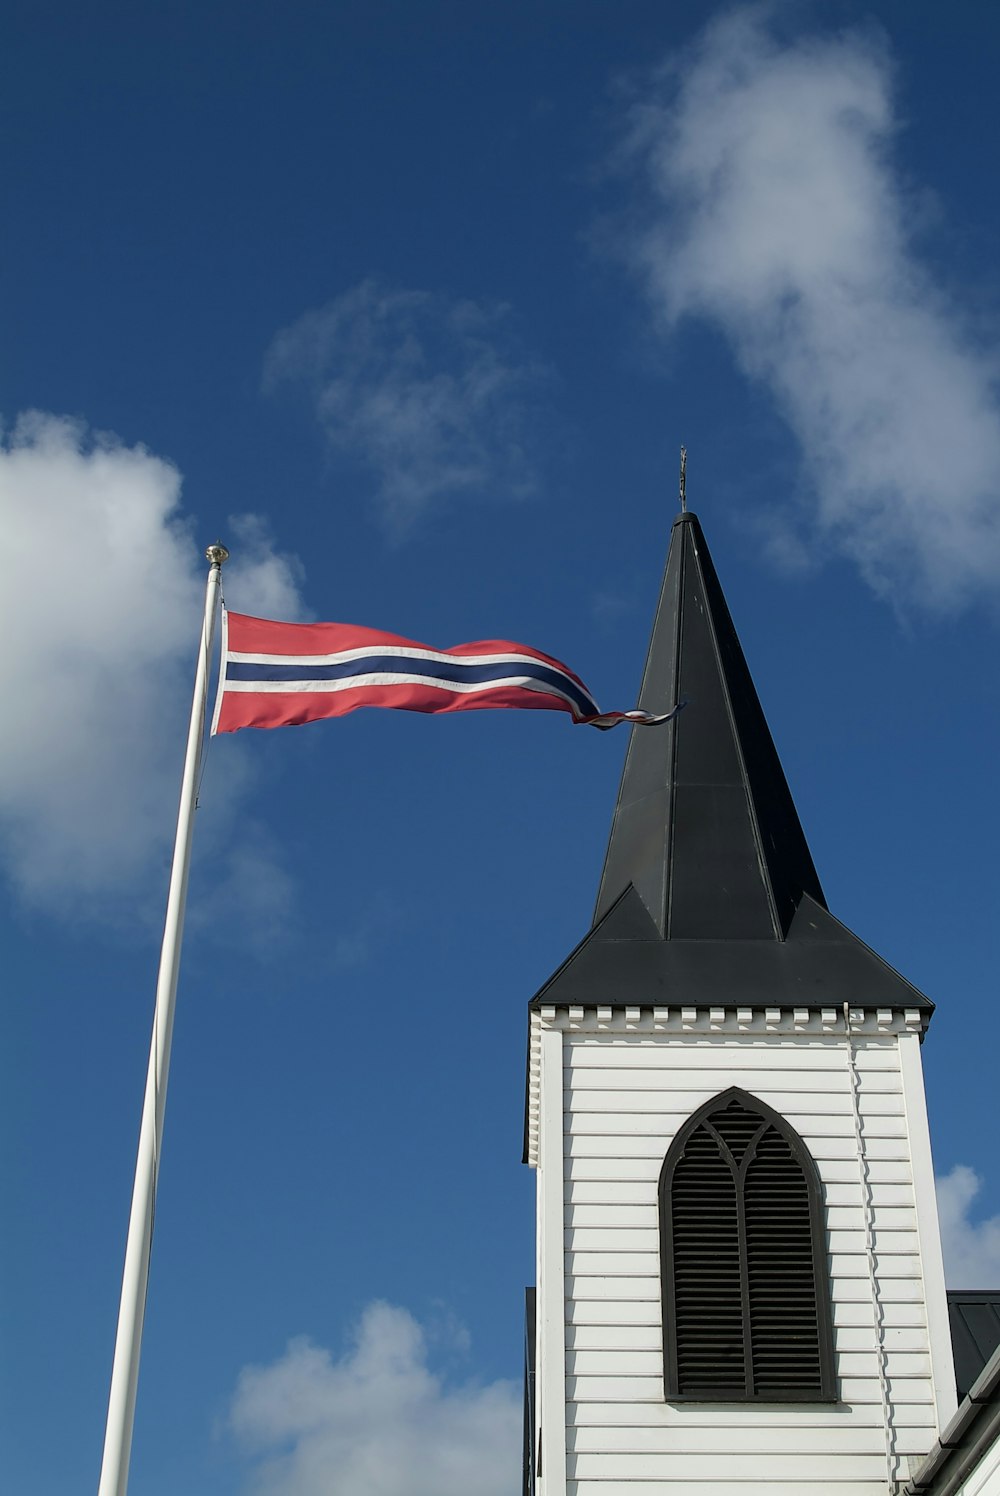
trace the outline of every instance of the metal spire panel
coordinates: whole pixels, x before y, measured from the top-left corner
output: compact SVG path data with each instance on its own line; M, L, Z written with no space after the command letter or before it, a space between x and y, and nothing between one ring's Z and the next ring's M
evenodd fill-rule
M823 906L823 896L795 808L696 515L684 511L675 522L639 700L645 710L668 710L652 704L687 699L687 709L665 729L632 731L595 914L596 924L631 882L664 938L783 939L804 891Z

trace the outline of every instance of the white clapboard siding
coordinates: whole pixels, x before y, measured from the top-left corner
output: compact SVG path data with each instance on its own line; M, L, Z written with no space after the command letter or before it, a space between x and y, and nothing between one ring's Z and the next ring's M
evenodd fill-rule
M621 1301L654 1300L658 1305L660 1298L659 1277L631 1278L611 1281L606 1276L586 1277L571 1274L566 1277L564 1289L568 1301L574 1304L600 1300Z
M572 1117L572 1134L578 1138L635 1136L657 1138L661 1147L668 1142L691 1111L687 1110L670 1117L654 1113L584 1113ZM853 1147L855 1143L854 1122L849 1108L837 1113L808 1114L775 1104L774 1108L802 1136L843 1139ZM906 1139L905 1116L879 1116L866 1117L864 1130L866 1141L878 1139ZM770 1105L773 1097L760 1096ZM776 1095L773 1101L788 1100Z
M646 1278L627 1276L617 1281L604 1274L590 1275L570 1274L564 1290L573 1302L654 1299L659 1302L660 1293L659 1272ZM880 1296L883 1305L922 1306L923 1290L919 1280L880 1278L882 1289ZM872 1296L866 1267L864 1272L847 1277L842 1275L833 1280L832 1293L834 1306L842 1302L872 1303Z
M614 1325L655 1325L659 1333L661 1322L659 1293L646 1298L634 1299L617 1298L609 1299L586 1298L580 1293L566 1301L566 1320L568 1326L592 1326L596 1328Z
M618 1066L611 1057L596 1055L573 1060L564 1066L565 1089L614 1091L627 1088L632 1093L698 1091L721 1092L731 1084L731 1070L723 1067L692 1067L681 1072L666 1066ZM756 1084L774 1091L803 1092L836 1089L836 1080L846 1067L843 1054L826 1057L828 1061L821 1069L816 1064L801 1068L793 1063L787 1066L755 1067ZM885 1093L900 1094L902 1089L900 1078L894 1067L860 1072L860 1086L863 1094Z
M630 1160L656 1159L656 1174L676 1129L671 1132L647 1135L623 1127L617 1135L581 1134L573 1130L564 1139L564 1151L568 1158L613 1159L624 1165ZM810 1152L818 1165L829 1159L857 1160L857 1144L853 1131L825 1134L806 1128ZM866 1156L870 1159L908 1161L910 1151L904 1134L884 1136L866 1128ZM622 1147L622 1134L631 1138L627 1156Z
M741 1449L749 1453L836 1454L843 1449L857 1454L884 1453L884 1430L877 1419L840 1429L831 1423L822 1428L757 1423L738 1427ZM642 1428L586 1426L569 1430L568 1448L572 1454L585 1455L624 1452L643 1454L718 1454L724 1446L718 1425L684 1425L671 1428L665 1441L662 1432L649 1427Z
M649 1276L659 1282L659 1252L654 1251L619 1251L569 1252L566 1256L566 1274L575 1277L620 1277L624 1279L637 1276ZM867 1256L860 1251L855 1253L832 1253L829 1258L832 1281L836 1284L840 1278L861 1278L868 1281L869 1267ZM879 1280L903 1279L919 1278L919 1258L914 1255L881 1254L879 1265ZM887 1295L891 1297L891 1287L887 1287Z
M662 1330L658 1317L645 1323L591 1323L567 1326L567 1350L587 1350L599 1353L617 1350L640 1349L654 1351L659 1358L662 1347ZM835 1345L837 1353L856 1352L874 1353L876 1349L876 1334L873 1318L866 1326L835 1326ZM926 1343L926 1328L922 1326L886 1327L883 1339L888 1350L922 1352Z
M572 1429L585 1429L618 1431L633 1428L650 1432L649 1438L670 1438L688 1428L740 1430L792 1428L798 1430L805 1428L844 1430L856 1426L884 1429L881 1402L877 1395L871 1400L857 1403L849 1408L839 1405L818 1405L808 1410L808 1421L804 1421L802 1405L772 1406L763 1411L759 1406L750 1404L709 1405L693 1404L684 1407L682 1420L665 1419L660 1403L646 1404L580 1402L576 1404ZM906 1408L896 1422L896 1428L919 1429L926 1442L927 1430L934 1426L934 1409L929 1403Z
M620 1090L593 1087L576 1080L565 1093L566 1110L575 1113L605 1115L611 1110L621 1115L646 1114L663 1117L678 1113L685 1118L723 1088L718 1086L690 1089L629 1088ZM852 1098L848 1093L817 1087L793 1089L786 1084L766 1087L767 1094L775 1099L774 1109L782 1114L815 1114L853 1117ZM865 1093L865 1116L903 1115L903 1100L901 1090ZM763 1089L758 1083L758 1093Z
M659 1348L647 1349L568 1349L566 1355L567 1376L637 1376L662 1377L662 1358ZM845 1378L877 1377L878 1369L874 1346L863 1352L838 1351L836 1357L838 1376ZM930 1367L927 1353L892 1351L890 1363L890 1375L900 1378L930 1376Z
M655 1452L663 1454L717 1452L737 1443L740 1449L758 1453L784 1451L812 1452L829 1459L840 1453L879 1453L884 1460L885 1434L880 1404L868 1404L850 1424L780 1423L771 1419L742 1425L725 1423L718 1414L713 1424L685 1424L664 1429L652 1425L581 1423L567 1430L567 1449L573 1453ZM923 1424L897 1425L895 1442L898 1453L923 1456L927 1450L928 1428L926 1420ZM593 1407L582 1405L582 1410L593 1413Z
M871 1189L882 1344L897 1455L919 1458L932 1447L937 1431L906 1103L897 1039L891 1035L856 1040L854 1077L842 1035L609 1033L575 1030L563 1033L566 1496L748 1496L845 1496L887 1496L883 1387L871 1277L866 1188ZM734 1085L759 1098L793 1125L815 1161L823 1185L839 1402L835 1404L667 1404L664 1400L657 1189L663 1159L677 1131L697 1107ZM867 1170L864 1184L859 1165L852 1085L857 1079Z
M606 1227L611 1215L617 1228L635 1227L655 1230L658 1222L658 1206L655 1192L651 1191L647 1181L633 1184L627 1190L615 1191L609 1188L595 1199L581 1198L577 1189L571 1186L567 1193L566 1220L573 1228ZM865 1232L865 1211L856 1201L858 1192L855 1186L853 1199L848 1201L845 1194L840 1197L844 1203L834 1203L829 1187L824 1190L827 1230ZM880 1228L886 1231L916 1230L916 1218L910 1189L910 1199L907 1203L898 1197L881 1207L879 1216Z
M922 1333L926 1333L926 1321L922 1304L917 1301L905 1302L882 1302L882 1322L888 1328L916 1328ZM853 1301L842 1298L833 1303L833 1323L836 1328L849 1328L868 1326L874 1324L874 1313L869 1294L863 1301Z
M574 1453L614 1453L618 1451L683 1452L694 1454L708 1450L751 1450L760 1453L770 1448L811 1449L826 1459L834 1459L838 1452L866 1452L876 1449L885 1454L885 1433L880 1402L872 1402L854 1407L850 1422L824 1421L819 1414L805 1422L756 1411L753 1423L729 1421L724 1409L711 1410L701 1422L686 1422L682 1425L657 1426L650 1416L644 1424L628 1418L628 1405L608 1404L609 1419L601 1420L598 1404L580 1404L580 1420L567 1431L567 1450ZM933 1412L926 1407L914 1410L916 1421L896 1422L895 1442L898 1453L923 1459L933 1438ZM639 1412L651 1413L651 1407L639 1405Z
M566 1496L661 1496L674 1483L657 1480L647 1481L628 1478L624 1480L569 1480L566 1486ZM823 1462L808 1482L813 1496L886 1496L887 1486L885 1481L843 1481L823 1477L829 1470L829 1462ZM699 1480L695 1487L690 1481L679 1482L675 1489L691 1492L696 1496L746 1496L748 1484L735 1467L733 1473L727 1480ZM780 1481L768 1479L763 1487L770 1496L803 1496L803 1480Z
M815 1064L817 1068L838 1069L843 1065L843 1036L770 1034L661 1034L593 1033L580 1030L565 1033L565 1047L576 1063L577 1055L602 1051L610 1062L623 1065L675 1067L675 1062L666 1056L666 1044L683 1057L680 1068L689 1069L700 1065L709 1068L721 1062L719 1056L731 1050L761 1068L781 1057L777 1063L804 1066ZM857 1035L853 1041L859 1067L898 1069L895 1036Z
M760 1454L746 1451L722 1453L718 1449L691 1455L676 1453L629 1453L621 1452L576 1454L569 1457L568 1476L573 1479L641 1481L645 1480L674 1482L731 1478L737 1474L745 1481L798 1481L804 1484L821 1476L828 1453L770 1451ZM837 1473L844 1479L876 1479L885 1469L884 1450L868 1454L836 1452Z
M689 1416L685 1404L665 1405L664 1400L662 1376L581 1376L567 1377L567 1403L645 1403L658 1408L662 1426L666 1427L675 1422L682 1422ZM866 1403L881 1407L881 1390L877 1376L867 1377L845 1377L840 1380L838 1390L842 1403L852 1406ZM890 1379L890 1387L899 1401L911 1406L934 1406L933 1394L926 1378ZM807 1405L795 1405L802 1421L812 1417L812 1409L806 1411ZM756 1417L763 1422L770 1416L767 1407L756 1408ZM933 1438L928 1439L928 1449L933 1442Z
M566 1250L577 1258L585 1253L659 1254L659 1232L656 1226L645 1228L615 1226L603 1228L593 1226L580 1228L569 1227L564 1236ZM919 1244L916 1232L885 1229L874 1233L875 1247L886 1267L890 1266L887 1260L892 1254L918 1254ZM867 1250L864 1229L851 1231L827 1231L827 1248L832 1256L855 1254L864 1256ZM868 1272L867 1257L864 1268Z
M700 1085L694 1076L672 1086L634 1086L633 1081L641 1072L622 1072L614 1077L614 1085L607 1076L603 1085L594 1084L594 1073L571 1070L565 1075L564 1106L567 1111L595 1111L609 1115L622 1108L669 1116L678 1112L687 1115L705 1100L722 1094L729 1088L724 1085ZM807 1115L817 1111L816 1097L823 1098L835 1114L851 1113L852 1108L850 1091L845 1088L848 1077L846 1070L842 1072L827 1072L811 1078L808 1084L796 1085L794 1076L785 1076L766 1085L759 1084L754 1076L755 1094L772 1096L781 1101L783 1112L797 1109ZM882 1073L880 1089L871 1090L862 1082L860 1088L864 1116L905 1112L904 1096L898 1086L889 1087L892 1077ZM749 1077L753 1072L741 1067L741 1072Z
M625 1188L633 1181L645 1182L650 1178L657 1179L662 1159L652 1154L650 1158L605 1160L567 1156L565 1163L565 1178L570 1184L581 1183L588 1185L607 1184ZM873 1185L891 1186L904 1190L906 1194L895 1197L912 1200L912 1172L908 1158L898 1159L876 1159L868 1156L868 1175ZM856 1156L842 1158L825 1158L822 1174L828 1192L844 1186L850 1191L850 1201L857 1196L858 1169ZM844 1203L843 1197L836 1203Z
M631 1179L596 1179L566 1178L566 1207L576 1210L592 1205L601 1208L608 1206L632 1206L656 1211L655 1197L649 1189L650 1177L658 1180L659 1170L649 1170L645 1178ZM858 1202L858 1188L856 1177L854 1183L825 1181L823 1190L829 1223L844 1228L854 1219L863 1219L864 1209ZM880 1212L888 1213L888 1219L895 1219L894 1212L906 1210L915 1221L912 1186L908 1184L884 1184L879 1190ZM853 1212L850 1220L843 1212Z

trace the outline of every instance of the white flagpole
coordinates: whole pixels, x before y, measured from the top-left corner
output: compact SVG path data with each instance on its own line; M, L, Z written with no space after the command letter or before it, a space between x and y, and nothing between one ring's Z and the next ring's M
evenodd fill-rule
M210 566L206 589L204 621L197 664L157 984L152 1033L124 1268L99 1491L99 1496L126 1496L145 1305L177 984L182 941L195 806L203 745L211 651L223 563L230 553L218 543L208 547L205 554Z

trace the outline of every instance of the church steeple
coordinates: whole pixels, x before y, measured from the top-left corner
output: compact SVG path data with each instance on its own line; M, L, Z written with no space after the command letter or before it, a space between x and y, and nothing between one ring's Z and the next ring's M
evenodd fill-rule
M526 1423L526 1491L543 1496L637 1486L671 1496L695 1489L753 1496L897 1492L955 1410L954 1380L919 1048L932 1005L830 914L698 521L685 511L675 524L639 700L657 716L685 697L689 704L671 724L633 728L592 928L530 1003L524 1159L537 1170L537 1295Z
M663 729L632 732L594 917L596 925L631 882L663 938L783 940L804 892L825 908L822 892L792 799L696 515L684 511L675 522L639 700L642 709L665 713L675 701L687 700L687 709Z
M675 521L639 699L642 709L665 713L680 699L689 703L674 721L662 727L633 727L600 885L592 930L537 996L537 1001L579 1003L627 989L631 1002L668 1003L682 991L688 1000L724 1003L764 1002L824 1006L847 990L859 1007L932 1005L829 913L796 810L697 518L686 510Z

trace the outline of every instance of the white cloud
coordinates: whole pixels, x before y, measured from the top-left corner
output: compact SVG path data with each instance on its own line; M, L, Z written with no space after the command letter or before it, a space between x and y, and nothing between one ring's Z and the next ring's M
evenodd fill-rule
M703 318L723 330L744 372L767 387L801 447L812 503L802 521L814 551L836 548L852 558L876 590L946 608L995 587L1000 571L1000 418L994 384L996 365L981 352L960 312L935 285L913 249L913 211L890 153L896 125L885 49L871 31L777 41L769 28L770 6L734 10L708 26L691 48L669 60L629 110L626 159L639 177L639 216L625 248L666 328L685 315Z
M957 1164L948 1174L936 1180L938 1207L947 1284L952 1288L991 1289L1000 1286L1000 1215L975 1222L970 1219L970 1208L981 1187L982 1180L972 1168Z
M0 445L0 513L3 530L0 623L7 644L0 662L0 688L5 705L0 745L0 854L13 885L28 902L73 912L110 912L127 896L130 916L156 876L158 898L173 828L207 569L179 511L181 475L171 463L109 435L91 436L81 422L33 411L22 416ZM299 606L294 565L274 552L257 520L236 520L239 588L256 610L295 616ZM274 862L240 841L221 877L238 883L245 896L262 876L272 888L282 877ZM221 808L231 814L247 778L237 767L214 787L213 822Z
M330 445L367 469L374 479L376 502L387 531L398 538L434 505L484 494L517 499L529 495L537 485L539 400L551 376L516 346L508 310L411 290L392 290L368 279L323 308L311 311L276 336L265 363L265 388L289 381L305 383L314 401L316 414Z
M407 1311L380 1301L365 1308L353 1345L338 1359L305 1339L293 1340L282 1358L268 1366L243 1369L230 1412L230 1429L244 1450L256 1458L250 1484L255 1496L471 1496L514 1496L519 1488L521 1425L520 1395L512 1382L448 1386L428 1368L425 1332Z

